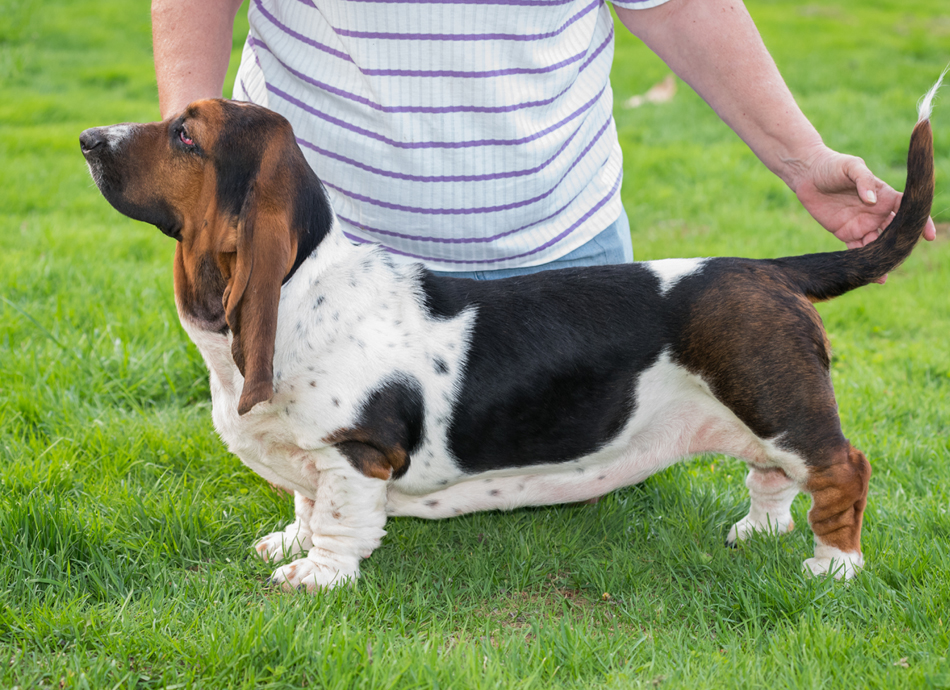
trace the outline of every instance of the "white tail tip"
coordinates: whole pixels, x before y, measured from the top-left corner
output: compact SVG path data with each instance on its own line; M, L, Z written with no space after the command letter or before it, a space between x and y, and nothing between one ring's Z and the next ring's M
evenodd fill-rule
M931 115L933 102L935 96L941 85L943 79L950 69L950 64L943 71L936 82L927 93L921 99L918 103L918 123L929 119Z

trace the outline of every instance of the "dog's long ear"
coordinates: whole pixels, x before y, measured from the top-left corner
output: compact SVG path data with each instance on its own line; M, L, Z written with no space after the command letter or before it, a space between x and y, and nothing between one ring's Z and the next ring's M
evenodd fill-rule
M225 317L233 336L232 357L245 379L238 407L239 414L243 415L256 405L273 397L273 367L278 307L282 281L292 266L297 245L290 228L290 211L278 190L276 174L267 174L262 170L250 185L238 222L235 253L228 256L228 283L223 296Z

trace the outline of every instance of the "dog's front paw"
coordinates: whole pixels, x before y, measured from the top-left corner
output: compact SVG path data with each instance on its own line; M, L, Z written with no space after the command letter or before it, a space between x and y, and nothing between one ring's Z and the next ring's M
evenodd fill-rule
M794 523L789 514L788 516L774 520L770 518L763 521L754 520L751 516L747 516L732 526L726 539L728 546L735 546L737 542L747 539L755 532L762 532L772 534L783 534L791 531L794 527Z
M864 560L862 553L847 553L839 551L832 555L817 555L804 561L803 570L808 574L815 576L824 576L831 571L836 579L850 580L863 568Z
M353 582L358 578L358 571L350 572L341 571L331 566L315 562L309 558L303 558L294 561L275 570L270 580L271 584L278 585L285 591L292 591L304 588L310 593L321 589L329 589L346 583Z
M297 528L296 523L292 523L287 529L269 534L258 541L254 547L259 556L266 562L275 562L280 561L289 556L294 556L313 547L310 535Z

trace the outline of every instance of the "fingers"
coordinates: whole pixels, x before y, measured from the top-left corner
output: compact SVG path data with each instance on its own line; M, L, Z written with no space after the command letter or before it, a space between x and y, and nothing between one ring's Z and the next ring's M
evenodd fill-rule
M890 224L896 215L896 213L891 211L885 221L881 225L879 229L881 231L885 230Z
M880 235L880 230L873 230L858 238L844 241L848 249L854 249L862 247L877 239Z
M927 224L925 227L923 234L924 239L928 241L934 241L936 238L936 227L934 222L932 218L928 218Z
M878 199L878 193L886 184L875 176L871 172L860 158L853 158L850 163L848 169L847 174L855 183L860 200L867 205L873 205L877 203Z

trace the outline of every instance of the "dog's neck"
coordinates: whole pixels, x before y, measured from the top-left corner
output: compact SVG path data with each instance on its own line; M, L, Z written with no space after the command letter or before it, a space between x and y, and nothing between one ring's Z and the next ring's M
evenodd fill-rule
M281 283L285 284L293 276L302 263L310 257L331 233L335 232L342 235L325 189L315 174L308 168L307 178L298 193L291 222L291 232L296 234L297 253L292 267Z

